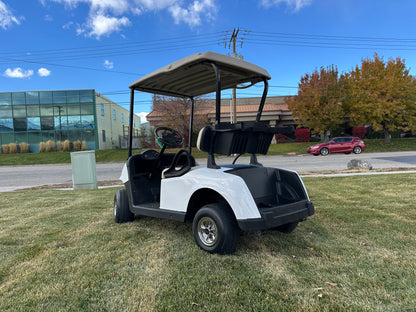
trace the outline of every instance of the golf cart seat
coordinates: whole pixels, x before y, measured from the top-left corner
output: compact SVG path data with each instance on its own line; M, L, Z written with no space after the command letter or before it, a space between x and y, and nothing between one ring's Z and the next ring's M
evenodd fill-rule
M253 155L258 154L267 154L270 145L274 134L280 131L275 127L270 127L263 123L259 122L241 122L233 124L219 124L212 126L208 126L202 129L199 133L197 144L198 149L208 153L208 168L219 168L215 163L214 154L220 154L224 155L239 154L237 155L248 153Z
M169 168L164 169L162 172L161 177L162 179L182 176L190 170L192 166L195 166L195 159L191 156L187 150L183 149L176 153Z

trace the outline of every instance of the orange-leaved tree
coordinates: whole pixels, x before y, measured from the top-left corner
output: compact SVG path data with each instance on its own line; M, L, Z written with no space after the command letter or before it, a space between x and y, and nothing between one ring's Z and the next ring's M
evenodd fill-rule
M326 140L329 133L333 130L337 129L344 121L344 113L342 105L342 100L343 80L339 77L337 67L333 65L326 68L322 67L311 74L305 74L298 85L298 94L294 96L286 97L285 100L293 114L297 123L302 126L310 128L314 132L320 134L323 140Z
M385 63L376 53L373 59L363 59L361 65L345 75L346 85L346 97L344 101L344 106L347 112L347 116L353 124L366 124L371 125L374 130L384 130L385 143L390 143L391 131L400 130L416 130L416 82L415 77L411 76L406 68L404 59L399 58L391 59Z

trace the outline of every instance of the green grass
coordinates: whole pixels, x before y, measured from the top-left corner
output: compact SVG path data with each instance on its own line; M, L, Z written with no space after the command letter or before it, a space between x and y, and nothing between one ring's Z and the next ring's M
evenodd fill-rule
M316 214L303 223L291 235L272 231L260 237L242 237L236 252L228 256L210 255L200 250L193 241L190 224L149 218L137 218L133 223L115 224L112 218L112 202L115 189L83 191L63 191L43 190L2 193L0 211L0 311L338 311L415 311L416 302L416 209L413 201L416 190L416 174L361 176L338 178L304 178L305 183L316 208Z
M70 152L51 152L49 153L10 154L0 154L0 165L22 165L45 164L70 163ZM402 139L392 139L391 144L385 144L383 139L379 139L365 140L366 148L366 152L377 152L400 151L416 151L416 138L404 138ZM289 153L302 154L306 154L307 147L313 144L313 142L309 142L305 143L294 143L272 144L269 149L268 155L286 155ZM116 150L102 150L96 151L96 162L116 162L125 161L127 158L127 150L121 149ZM201 152L194 148L193 149L193 155L197 158L207 158L207 153ZM167 150L171 152L176 152L178 149ZM139 152L139 149L132 152L135 153Z

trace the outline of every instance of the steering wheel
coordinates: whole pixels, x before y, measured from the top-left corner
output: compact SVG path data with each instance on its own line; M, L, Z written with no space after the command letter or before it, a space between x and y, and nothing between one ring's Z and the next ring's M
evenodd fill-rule
M172 148L180 147L183 143L183 138L181 134L177 131L167 127L157 127L154 132L158 143L161 148L164 146Z

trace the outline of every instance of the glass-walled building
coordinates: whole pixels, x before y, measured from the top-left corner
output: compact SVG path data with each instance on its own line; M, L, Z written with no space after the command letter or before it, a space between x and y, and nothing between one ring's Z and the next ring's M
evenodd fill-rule
M128 123L129 111L97 93L92 89L81 90L37 91L15 92L0 92L0 145L12 143L29 143L31 152L39 152L39 142L55 141L85 141L89 150L112 148L119 148L120 136L124 135L124 130ZM101 125L106 125L106 119L111 120L112 128L97 129ZM140 127L140 118L135 116L134 124ZM103 110L105 106L106 111L111 109L111 113L104 114ZM109 141L115 143L110 145L104 145ZM107 139L101 136L107 132Z
M39 142L54 141L74 141L78 140L82 141L86 141L88 149L98 149L95 102L95 90L69 90L67 91L38 91L16 92L4 92L0 93L0 144L18 143L17 144L24 142L29 144L31 152L35 152L39 147Z

